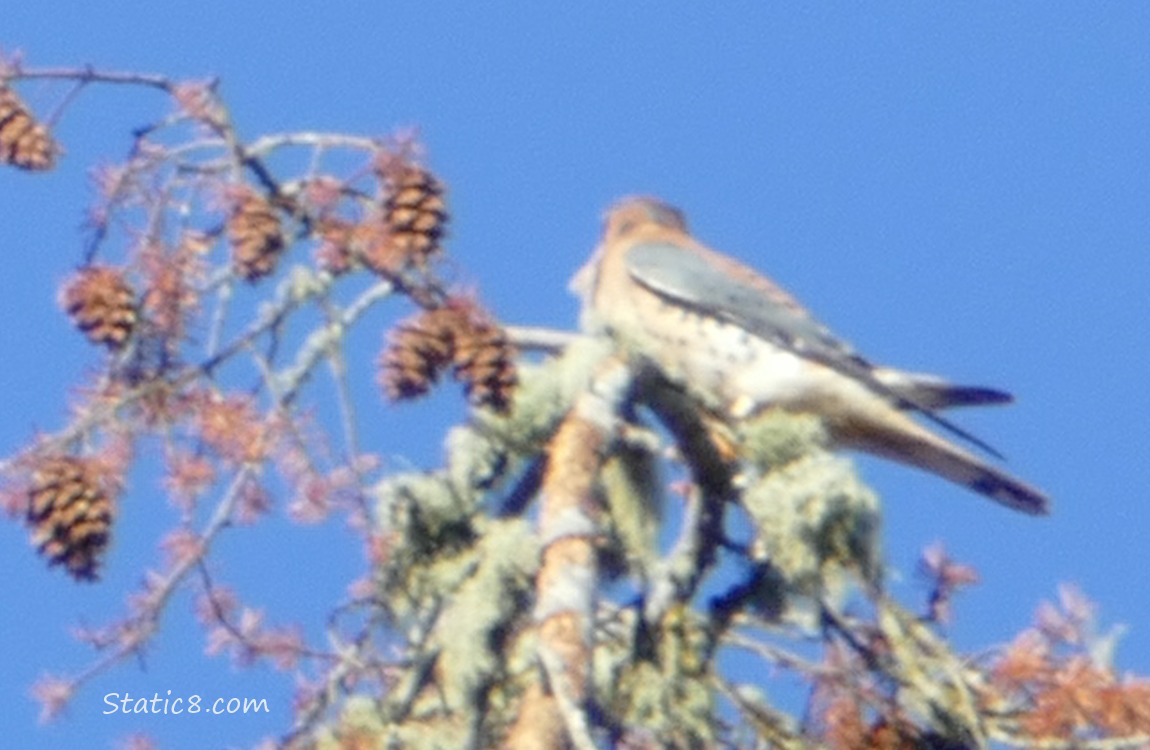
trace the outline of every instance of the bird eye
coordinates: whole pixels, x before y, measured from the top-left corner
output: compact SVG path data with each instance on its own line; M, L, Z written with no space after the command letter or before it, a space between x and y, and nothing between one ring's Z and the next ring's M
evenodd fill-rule
M680 231L686 231L686 222L681 212L671 206L663 205L656 205L652 207L652 220L661 226Z
M614 232L616 236L622 236L628 234L636 227L637 221L633 218L624 218L614 225Z

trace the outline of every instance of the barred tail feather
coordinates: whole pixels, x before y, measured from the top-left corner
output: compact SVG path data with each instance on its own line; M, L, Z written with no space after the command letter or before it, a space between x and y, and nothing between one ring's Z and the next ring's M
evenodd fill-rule
M858 412L833 421L829 426L838 443L922 469L940 476L1013 509L1032 515L1046 515L1050 509L1050 500L1042 491L983 461L926 429L906 415L888 407L863 413Z

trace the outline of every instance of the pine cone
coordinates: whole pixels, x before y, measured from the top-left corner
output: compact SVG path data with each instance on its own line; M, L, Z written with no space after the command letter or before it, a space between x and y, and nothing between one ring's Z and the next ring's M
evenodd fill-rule
M75 324L93 343L102 344L113 350L121 348L131 335L138 320L138 316L135 292L125 279L122 270L104 266L92 266L81 270L65 287L62 294L62 305Z
M472 404L491 408L502 412L507 410L517 379L514 361L515 353L504 332L473 301L452 299L443 307L424 312L396 326L389 336L390 342L380 359L380 383L392 401L412 398L426 393L448 365L452 365L455 379L463 384Z
M445 187L433 174L421 168L407 164L388 167L380 173L385 187L383 204L382 225L385 231L380 241L370 243L365 249L363 260L369 268L384 275L392 275L409 265L424 266L429 258L441 251L440 239L444 236L449 216L444 199Z
M380 357L380 384L388 398L393 401L409 399L425 394L451 361L454 349L455 329L459 324L459 317L455 310L443 308L424 312L400 323L390 332L388 345Z
M473 315L470 320L470 326L456 334L454 357L454 375L457 380L463 382L470 401L474 405L487 406L499 412L506 412L509 407L511 394L517 382L515 362L515 352L503 330L499 326L484 318Z
M0 84L0 163L6 163L27 170L48 170L54 166L58 148L45 126L35 121L27 108L14 91L5 85Z
M228 237L231 243L233 268L240 277L252 282L273 272L279 257L285 249L285 242L279 217L271 204L263 197L253 192L247 192L236 201L227 224Z
M111 499L101 486L98 473L90 461L68 456L46 458L33 470L27 518L32 530L32 542L51 565L62 564L76 580L92 580L96 578L101 556L108 544L113 511Z

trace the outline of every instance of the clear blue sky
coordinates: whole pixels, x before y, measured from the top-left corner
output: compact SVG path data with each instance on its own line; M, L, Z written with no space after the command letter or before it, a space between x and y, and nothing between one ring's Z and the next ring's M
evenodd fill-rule
M919 596L912 569L920 548L937 539L983 573L984 584L959 598L953 637L968 648L1000 642L1023 627L1061 582L1074 582L1099 603L1103 621L1131 626L1118 655L1124 668L1150 675L1150 572L1146 550L1150 400L1150 5L1143 3L838 4L698 3L369 3L173 2L12 3L4 11L0 48L23 51L29 65L83 64L196 77L219 75L242 135L309 128L381 135L401 126L419 126L434 168L450 184L454 226L450 252L504 321L572 328L578 311L564 286L594 244L601 209L623 193L652 192L683 206L700 238L772 274L872 359L1010 388L1020 400L1011 408L961 414L960 421L1008 453L1011 469L1051 492L1056 513L1045 521L1015 516L932 477L869 460L859 466L886 500L887 548L905 597ZM119 613L124 593L159 555L150 542L172 515L156 486L144 482L124 501L105 583L82 588L41 564L18 524L0 524L0 745L107 748L132 730L148 731L166 748L243 747L288 725L290 692L278 677L202 657L203 639L181 599L148 657L96 680L58 724L40 729L26 689L41 672L75 670L90 656L67 635L72 624L101 622ZM84 170L123 154L128 132L168 106L148 92L92 90L73 107L58 133L68 152L57 172L42 176L0 172L0 346L0 453L16 450L34 431L60 426L67 395L96 359L55 308L55 289L80 257L80 214L90 195ZM275 619L316 623L362 564L336 528L297 529L273 518L253 534L226 538L220 549L227 577ZM104 692L162 693L268 697L273 715L230 719L102 716ZM367 401L384 428L375 451L433 465L445 415L432 405L395 409ZM32 105L52 105L60 91L37 82L21 90ZM307 570L289 571L284 557L309 561Z

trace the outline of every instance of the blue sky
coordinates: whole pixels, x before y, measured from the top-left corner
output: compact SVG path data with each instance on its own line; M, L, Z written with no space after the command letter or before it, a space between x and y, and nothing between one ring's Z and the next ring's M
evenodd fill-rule
M959 414L960 421L1005 452L1012 470L1049 491L1056 507L1049 520L1018 517L927 475L866 459L859 467L886 501L886 544L900 594L917 597L913 563L921 547L937 539L983 574L983 584L959 598L953 639L971 649L1008 639L1063 582L1074 582L1099 604L1102 621L1131 626L1118 654L1122 667L1150 675L1150 568L1146 558L1150 327L1150 8L1143 3L825 4L594 2L575 4L335 3L208 2L19 3L5 9L0 49L22 50L29 66L88 64L197 78L218 75L242 135L291 130L338 130L375 136L418 125L435 170L449 184L454 222L450 249L465 280L505 322L572 328L578 311L565 282L591 251L604 207L624 193L657 193L684 208L698 237L772 274L833 328L875 360L1008 388L1020 398L1011 408ZM140 570L158 559L151 542L172 516L156 485L144 482L125 500L105 583L83 588L40 564L18 524L0 524L0 723L13 747L107 747L137 728L157 736L164 748L246 746L288 724L289 691L276 676L206 659L186 601L176 601L149 656L95 681L59 723L40 729L26 689L41 672L75 670L90 656L67 635L71 625L114 617ZM56 309L55 288L80 258L81 211L91 196L85 170L123 154L129 131L167 109L150 92L94 89L73 105L57 133L68 151L58 171L42 176L0 172L0 352L0 452L16 451L34 431L59 426L69 392L97 360ZM229 579L276 618L317 622L362 565L336 526L302 530L272 518L249 536L226 538L220 548ZM272 715L228 719L102 716L105 692L162 693L268 697ZM363 409L380 423L378 452L433 466L443 425L460 412L454 398L394 409L367 398ZM51 107L62 91L37 81L20 89L32 106ZM285 553L311 563L289 574L280 560ZM369 397L373 372L358 375Z

